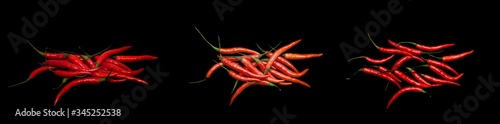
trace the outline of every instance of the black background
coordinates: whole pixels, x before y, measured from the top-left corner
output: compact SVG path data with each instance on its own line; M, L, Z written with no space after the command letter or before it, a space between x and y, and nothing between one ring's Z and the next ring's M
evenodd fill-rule
M475 50L473 54L463 59L448 63L458 71L466 73L459 82L462 86L444 86L427 90L433 97L420 94L405 94L395 101L389 110L385 109L387 102L398 89L391 84L385 92L386 81L369 75L359 74L349 81L344 80L367 63L360 60L347 63L339 45L342 41L354 46L353 38L355 34L353 27L357 26L363 29L368 22L376 20L369 14L372 10L376 12L387 9L387 1L314 2L302 1L251 1L243 0L233 11L224 13L224 20L220 21L211 1L128 2L124 1L71 1L65 5L61 5L58 14L54 17L49 18L47 25L39 28L37 35L29 40L40 49L47 48L59 50L81 52L80 47L89 53L95 53L110 45L114 48L126 45L134 45L131 49L121 54L149 54L159 56L158 60L129 64L133 68L160 65L161 71L170 73L155 89L147 92L145 100L137 103L137 108L130 108L130 114L123 120L111 116L113 124L138 122L148 123L268 123L274 117L273 108L280 110L286 105L289 114L297 114L296 118L290 120L290 124L309 123L381 122L386 123L444 123L443 114L446 110L452 108L454 103L462 104L466 97L474 94L474 90L479 84L478 76L486 77L492 73L494 81L498 80L496 32L494 3L448 1L444 2L400 0L400 6L404 8L401 13L391 15L391 22L385 27L380 27L380 33L372 38L380 46L390 46L385 40L410 41L432 45L451 43L457 44L438 55L454 54L470 50ZM186 82L202 79L207 71L214 63L217 53L204 41L193 27L198 28L212 44L217 44L217 34L221 37L221 47L239 46L257 49L255 42L262 46L276 44L281 40L283 45L302 37L302 41L288 52L307 53L324 53L323 57L293 62L299 69L311 68L305 76L300 78L311 85L311 89L296 85L281 88L281 92L269 87L253 87L246 89L229 107L230 94L234 81L221 70L215 72L212 78L203 83L191 85ZM57 107L53 107L53 102L58 90L52 90L62 79L45 72L26 84L17 87L4 89L2 95L4 106L1 111L8 120L20 123L36 122L65 123L99 123L102 117L14 117L15 109L32 108L36 110L67 108L91 109L96 108L110 108L111 103L123 94L129 94L138 85L131 82L120 84L89 85L75 87L62 97ZM24 80L44 59L26 44L19 45L19 52L15 53L9 41L5 36L3 45L4 66L5 70L2 84L6 86ZM2 2L2 35L11 32L21 35L22 17L26 16L30 21L35 12L42 10L35 1L9 1ZM470 115L463 123L476 123L483 122L498 123L498 93L492 93L488 99L479 102L479 108ZM385 57L370 44L351 57L364 55L376 57ZM404 66L419 65L415 61ZM423 67L420 72L428 73ZM147 72L138 76L143 78Z

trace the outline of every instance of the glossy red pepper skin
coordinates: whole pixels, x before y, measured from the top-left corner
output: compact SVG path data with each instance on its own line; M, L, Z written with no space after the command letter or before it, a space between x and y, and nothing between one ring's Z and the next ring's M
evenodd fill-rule
M399 49L407 52L412 54L413 55L418 56L422 55L422 51L421 50L408 47L405 46L397 43L389 39L388 40L389 44Z
M389 102L388 103L386 109L390 109L389 108L393 102L403 94L408 93L414 92L415 93L423 93L427 94L427 92L421 88L419 87L411 86L407 86L409 87L405 87L401 89L393 95Z

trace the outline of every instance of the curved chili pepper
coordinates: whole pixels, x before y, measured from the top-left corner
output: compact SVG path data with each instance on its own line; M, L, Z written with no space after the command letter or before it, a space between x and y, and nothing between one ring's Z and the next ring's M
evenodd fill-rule
M68 56L68 60L72 63L76 65L81 67L82 68L87 69L90 68L86 66L88 65L84 63L84 59L79 55L75 54L71 54Z
M427 81L418 73L413 69L408 67L405 68L408 69L414 78L415 79L421 84L427 85L430 86L432 85ZM424 86L423 88L425 88Z
M431 76L427 74L420 74L422 77L434 83L439 84L449 84L453 85L460 86L460 84L456 82L442 79Z
M403 94L413 92L419 93L423 93L428 94L426 91L419 87L409 86L407 87L405 87L399 90L394 94L388 103L386 109L390 109L389 108L391 105L397 98Z
M447 64L443 62L431 59L424 59L424 60L427 64L432 65L446 69L457 75L459 74L457 71Z
M380 47L376 44L375 43L371 38L371 37L368 33L368 37L372 43L375 47L377 49L381 52L383 53L394 54L398 54L410 56L413 56L413 54L399 49L390 48Z
M439 68L433 65L428 65L428 66L430 69L431 70L443 78L445 78L447 80L453 81L457 81L459 79L464 75L464 73L460 73L460 74L454 77L449 75Z
M276 61L277 61L287 66L293 70L293 71L298 73L299 72L293 64L285 58L280 56L279 55L276 59ZM272 57L274 54L270 52L267 52L266 56L268 57Z
M133 46L125 46L117 48L109 50L108 50L102 53L96 61L95 63L96 67L100 66L100 65L103 61L109 57L114 55L125 51L131 48Z
M107 82L112 83L121 83L127 81L127 79L116 79L111 78L107 79Z
M412 55L413 56L405 56L401 58L393 65L392 70L396 70L397 69L407 61L412 59L417 60L421 62L425 62L423 59Z
M85 69L83 68L66 60L48 60L42 64L44 64L44 65L57 68L63 69L67 69L73 71L82 71L87 69ZM86 70L88 71L92 71L89 69ZM98 70L96 69L91 69L94 70Z
M357 71L353 74L353 76L357 74L359 72L363 72L363 73L379 77L380 78L384 79L394 84L399 88L401 88L401 85L393 78L392 78L388 75L384 73L382 73L382 72L372 68L365 67L363 68L362 68ZM350 78L347 78L347 80L350 80Z
M17 86L21 84L23 84L31 80L37 76L38 75L44 72L46 72L52 69L56 69L53 67L48 66L43 66L41 67L40 67L32 71L28 78L26 80L19 83L8 86L9 87L13 87Z
M446 62L455 61L459 59L463 58L473 53L475 51L473 50L469 50L471 51L464 52L457 54L449 55L441 57L432 56L431 54L431 56L438 59L439 60L443 61L441 62Z
M376 68L381 72L383 72L395 80L395 81L400 82L402 81L390 71L389 70L389 69L383 66L372 66Z
M276 50L273 54L273 56L269 57L269 59L266 65L266 71L263 73L266 74L267 72L271 67L276 60L277 59L279 58L281 54L282 54L288 50L290 49L301 41L301 39L299 39L295 41Z
M88 84L98 84L102 82L106 81L106 78L92 77L87 77L83 78L78 78L70 82L66 85L63 88L58 94L56 97L54 104L55 107L61 97L63 95L72 88L76 86Z
M69 54L65 53L51 53L43 52L37 49L34 45L29 42L31 41L27 41L28 44L40 55L46 58L47 59L54 59L63 60L68 58Z
M421 50L408 47L405 46L397 43L389 39L388 40L389 44L397 48L410 53L416 56L419 56L423 54L429 54L438 53L436 52L424 52ZM439 50L438 52L440 52Z
M291 53L285 53L281 55L283 56L281 57L283 57L288 60L302 60L314 58L320 57L324 54L322 53L311 53L307 54Z
M111 63L125 70L130 71L132 70L126 65L121 62L115 60L111 58L107 58L103 61ZM98 59L99 57L99 55L94 56L95 59Z
M117 65L113 64L114 63L105 62L101 64L101 67L111 71L125 74L130 75L136 75L140 73L145 69L143 68L142 68L135 70L129 70L131 71L122 68Z
M109 76L111 77L120 79L124 79L132 81L138 83L145 85L148 85L148 82L144 80L134 77L130 75L122 74L117 74L113 76Z
M260 79L264 79L270 76L266 75L260 75L253 73L248 70L247 70L243 67L239 65L239 63L234 62L227 59L222 59L221 61L224 65L225 66L226 66L236 71L237 72L241 73L246 76L248 76L254 78Z
M237 80L244 82L257 82L262 80L256 78L246 77L237 73L238 72L233 71L228 69L223 66L220 66L223 68L228 72L230 76Z
M209 70L206 74L205 78L201 80L192 82L188 82L191 84L203 82L207 79L210 78L213 73L222 66L223 66L223 63L221 62L217 62L219 63L214 64Z
M273 75L281 79L283 79L287 81L289 81L293 83L297 83L306 87L311 88L311 86L307 83L303 81L296 78L291 77L284 74L278 71L272 69L271 68L269 72Z
M197 31L206 42L207 43L216 51L222 54L231 54L242 53L255 54L259 54L259 52L246 48L240 47L224 48L218 48L212 45L203 35L196 27L195 28ZM218 39L220 39L219 36ZM219 41L220 43L220 40Z
M84 71L72 71L58 70L54 70L53 73L57 76L65 78L77 77L81 77L86 75L90 75L91 73L92 72Z
M397 44L410 44L414 46L418 49L425 51L429 51L430 52L442 50L453 46L456 44L452 43L445 44L433 46L428 46L420 44L418 44L414 42L400 42Z
M306 69L301 72L297 73L293 71L288 69L286 66L281 63L277 62L275 62L274 61L273 66L275 66L275 68L281 72L282 72L287 75L291 77L292 77L296 78L301 77L308 72L309 69Z
M422 88L429 88L430 86L416 81L414 80L413 79L402 72L398 70L394 70L396 76L397 76L403 80L415 86Z
M128 63L136 62L140 61L153 60L157 60L158 58L158 57L150 55L118 55L114 56L111 56L111 58L119 62Z
M253 59L249 57L244 57L246 56L242 57L241 61L244 65L246 67L251 71L254 73L258 74L259 75L264 75L262 71L259 70L259 69L252 65L252 63L253 62L249 61ZM285 80L279 80L275 78L273 78L270 76L266 78L266 81L277 83L279 82L283 82ZM254 60L258 62L260 61L256 60Z
M246 82L239 86L234 93L230 101L230 105L229 103L230 107L238 95L240 95L242 92L243 91L249 87L254 85L269 86L274 87L278 87L272 83L268 83L264 81L261 81L257 82Z
M367 61L373 64L383 64L388 61L392 59L395 55L396 54L392 54L392 55L385 58L380 59L376 59L366 56L361 56L349 59L347 62L349 63L353 60L363 58Z

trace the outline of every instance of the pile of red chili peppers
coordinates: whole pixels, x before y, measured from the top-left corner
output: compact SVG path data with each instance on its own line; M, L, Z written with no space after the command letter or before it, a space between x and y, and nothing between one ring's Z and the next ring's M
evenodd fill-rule
M236 90L233 95L230 101L230 106L237 96L245 89L255 85L277 87L275 88L281 89L277 86L288 86L294 83L310 88L309 84L299 79L309 71L309 69L305 69L300 71L288 60L302 60L319 57L323 55L322 53L310 53L306 54L292 53L287 53L287 51L298 44L302 40L300 39L296 40L275 50L273 49L268 51L264 50L258 46L261 52L256 51L248 48L240 47L221 48L219 39L219 47L216 47L209 43L197 28L195 28L205 41L215 50L219 53L218 58L219 62L214 60L216 64L211 67L203 80L189 83L198 83L210 78L214 71L220 68L224 68L232 78L236 79L236 82L232 91ZM236 87L239 81L244 82L236 89Z
M386 108L387 110L390 106L400 95L411 92L415 92L428 93L423 89L438 87L445 85L461 86L457 81L465 74L458 72L448 64L448 62L455 61L471 54L475 51L472 50L456 54L452 54L440 57L437 57L432 54L444 51L444 49L449 48L455 45L454 43L450 43L433 46L411 42L395 42L389 39L388 42L392 47L380 47L374 43L368 33L368 36L373 44L379 51L388 55L386 58L374 58L366 56L362 56L353 58L347 61L349 62L356 59L363 59L370 63L370 65L359 69L355 74L358 72L362 72L371 75L384 79L397 86L399 89L392 97L388 103ZM419 62L424 64L413 67L402 66L403 64L411 60ZM389 68L383 65L397 56L402 56ZM422 73L416 70L417 67L423 67L427 68L433 72L433 74L427 73ZM408 86L402 86L401 81L407 82ZM431 56L429 58L423 58L423 54Z
M143 72L144 68L132 69L123 63L130 63L151 60L156 60L157 56L147 55L118 55L121 53L131 48L133 46L125 46L113 49L102 51L102 54L88 55L66 52L44 52L40 51L29 42L28 42L36 51L46 59L46 61L42 63L40 67L32 71L27 80L20 83L9 86L12 87L22 84L31 80L42 73L47 72L51 72L55 75L63 78L63 82L56 89L63 86L55 98L54 107L56 105L62 96L72 88L77 86L84 85L99 84L103 82L116 83L123 83L127 81L135 82L141 84L149 84L147 82L134 76Z

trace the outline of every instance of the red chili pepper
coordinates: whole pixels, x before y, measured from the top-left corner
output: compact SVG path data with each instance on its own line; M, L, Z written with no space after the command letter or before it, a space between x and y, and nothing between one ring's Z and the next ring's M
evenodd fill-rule
M392 78L388 75L384 73L382 73L382 72L372 68L371 68L366 67L362 68L357 71L353 74L353 76L357 74L359 72L363 72L363 73L379 77L388 81L394 84L399 88L401 88L400 84L393 78ZM351 78L347 78L348 81Z
M82 68L87 69L90 67L86 67L88 66L84 63L84 59L79 55L75 54L71 54L68 56L68 60L72 63L76 65L81 67Z
M311 88L311 86L307 83L303 81L296 78L291 77L284 74L278 71L271 69L269 72L273 75L279 78L279 79L283 79L287 81L289 81L293 83L297 83L306 87Z
M244 65L246 67L252 72L259 75L264 75L262 71L260 71L257 67L253 66L251 61L249 61L253 59L252 58L245 56L243 56L241 60L241 61ZM270 76L266 78L266 81L278 83L278 82L282 82L285 80L280 80L273 78Z
M460 86L460 84L456 82L442 79L431 76L427 74L420 74L421 76L430 81L437 84L449 84L453 85Z
M91 73L91 77L97 77L101 78L112 77L116 76L118 73L114 72L110 72L105 70L101 70L99 71L95 71Z
M452 43L445 44L434 46L428 46L420 44L419 44L412 42L400 42L397 44L410 44L414 46L418 49L425 51L429 51L430 52L442 50L453 46L456 44Z
M116 55L118 56L114 56L110 57L117 61L120 62L125 63L129 63L141 61L152 60L157 60L158 57L150 55Z
M72 71L58 70L54 70L53 73L57 76L65 78L78 77L82 77L88 75L92 74L90 73L92 72L84 71Z
M413 79L402 72L398 70L394 70L396 76L397 76L403 80L415 86L423 88L429 88L430 86L416 81L414 80Z
M83 68L66 60L46 60L48 61L44 62L44 65L57 68L64 69L68 69L72 71L79 71L84 70Z
M292 69L293 71L298 73L299 72L293 64L285 58L280 56L279 55L276 59L276 61L277 61L284 64L285 65ZM268 57L272 57L274 54L270 52L266 51L267 52L266 56Z
M195 28L204 40L205 41L216 51L222 54L233 54L240 53L255 54L259 54L259 52L246 48L240 47L224 48L218 48L212 45L203 35L196 27ZM220 40L219 41L220 43Z
M47 66L43 66L41 67L40 67L32 71L28 78L26 80L19 83L8 86L9 87L13 87L17 86L21 84L23 84L31 80L37 76L38 75L44 72L46 72L50 70L55 69L54 67Z
M383 72L395 80L395 81L400 82L402 81L390 71L389 70L389 69L383 66L372 66L376 68L381 72Z
M408 67L406 67L410 72L415 79L421 84L428 85L426 86L431 86L431 84L427 81L418 73L413 69ZM425 88L427 87L423 87L421 88Z
M121 83L127 81L127 79L116 79L111 78L107 79L107 82L112 83Z
M423 54L433 54L429 52L425 52L419 49L416 49L408 47L392 41L393 40L388 39L389 44L397 48L410 53L416 56L419 56Z
M43 52L37 49L34 45L29 42L31 41L28 41L28 43L36 52L42 56L43 56L47 59L54 59L63 60L68 58L69 54L65 53L51 53Z
M439 68L433 65L428 65L428 66L430 69L431 70L443 78L447 79L445 80L456 81L461 78L464 74L465 73L462 73L454 77L449 75Z
M238 95L240 95L242 92L243 91L249 87L255 85L270 86L277 87L274 84L270 83L268 83L260 81L261 82L246 82L239 86L234 93L230 101L230 107Z
M446 69L457 75L459 74L457 71L447 64L443 62L431 59L424 59L427 64L432 65Z
M302 60L314 58L320 57L324 54L322 53L311 53L307 54L291 53L285 53L281 55L283 56L281 57L283 57L288 60Z
M55 107L61 97L63 95L72 88L76 86L90 84L98 84L102 82L106 81L106 78L92 77L86 77L82 78L78 78L70 82L66 85L63 88L58 94L56 97L54 104Z
M405 56L401 58L393 65L392 70L396 70L397 69L407 61L412 59L417 60L421 62L425 62L423 59L412 55L413 56Z
M392 59L395 55L396 54L392 54L391 56L384 58L380 59L376 59L366 56L361 56L349 59L348 62L349 64L350 62L351 61L357 59L363 58L367 61L373 64L383 64L388 61Z
M236 71L237 72L241 73L246 76L248 76L254 78L260 79L264 79L270 76L266 75L259 75L251 72L243 67L239 65L240 64L235 62L228 60L230 59L222 59L221 61L224 65L225 66L226 66Z
M290 49L301 41L301 39L299 39L295 41L276 50L273 54L273 56L269 57L269 59L266 65L266 71L263 73L266 74L266 73L271 67L276 60L277 59L279 58L281 54L282 54L288 50Z
M446 62L455 61L459 59L463 58L473 53L475 51L473 50L469 50L471 51L464 52L457 54L449 55L441 57L437 57L433 56L431 57L438 58L436 59L443 61L441 62Z
M132 81L138 83L145 85L149 85L147 84L149 83L144 80L134 77L130 75L122 74L117 74L111 77L114 77L112 78L124 79Z
M223 68L228 72L230 76L239 81L246 82L257 82L262 80L256 78L246 77L242 75L238 74L239 73L228 69L223 66L220 66Z
M393 95L389 102L388 103L386 109L390 109L389 108L394 101L400 96L405 93L414 92L419 93L423 93L427 94L427 92L421 88L420 87L408 86L409 87L405 87L401 89Z
M111 63L125 70L130 71L132 70L126 65L121 62L115 60L111 58L107 58L103 61L110 63ZM93 58L97 59L100 57L97 55Z
M371 38L371 37L368 33L368 36L373 45L381 52L383 53L394 54L398 54L410 56L413 56L413 54L399 49L390 48L380 47L377 45L375 43Z
M411 48L404 46L392 41L393 40L388 39L389 44L397 48L410 53L414 55L419 56L423 53L422 52L421 50Z
M96 67L100 66L101 63L105 61L104 60L108 58L109 57L114 55L125 51L131 48L133 46L125 46L121 47L105 51L106 52L102 53L96 61L95 63Z
M138 74L142 72L144 69L145 68L141 68L137 70L131 70L131 71L121 68L116 65L115 65L111 63L106 62L102 63L101 67L106 69L110 71L124 74L131 75L133 76Z
M299 73L297 73L289 69L284 65L278 62L274 62L273 65L276 69L291 77L292 77L296 78L301 77L308 72L309 69L306 69Z

